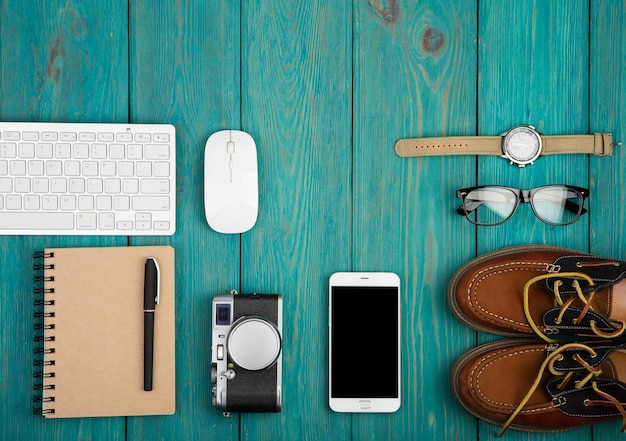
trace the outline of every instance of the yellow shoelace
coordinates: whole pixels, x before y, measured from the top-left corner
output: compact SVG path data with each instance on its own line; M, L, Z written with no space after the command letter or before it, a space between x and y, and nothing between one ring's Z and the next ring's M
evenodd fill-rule
M539 385L547 368L552 375L564 378L558 386L558 390L563 390L570 381L574 374L572 371L567 373L559 371L554 367L554 363L563 359L564 357L563 353L571 349L582 350L590 354L593 359L598 354L590 347L581 343L569 343L560 347L547 357L542 364L540 368L537 376L528 392L517 407L504 424L498 434L499 437L504 433L519 413L527 403ZM583 366L590 373L581 380L575 382L574 389L582 389L591 379L591 385L594 391L605 400L590 401L586 401L584 405L605 406L613 406L617 408L621 414L623 419L623 423L621 429L622 434L626 431L626 414L625 403L621 403L613 396L599 389L596 379L602 372L600 368L595 368L584 361L579 354L574 354L573 358Z
M583 293L578 279L585 279L590 285L594 284L592 279L585 274L574 272L567 272L565 273L556 273L537 276L529 280L524 286L523 301L524 311L528 322L535 333L544 340L549 343L554 343L558 340L551 339L543 332L539 328L535 323L530 313L529 302L529 290L532 285L537 282L548 279L557 279L554 284L555 307L561 307L557 320L557 324L560 324L563 317L567 310L577 298L581 300L584 305L578 317L574 320L574 324L578 324L591 308L591 303L595 294L595 291L590 292L587 296ZM618 329L613 332L607 333L600 330L595 321L591 320L589 325L596 336L607 339L621 336L626 329L626 322L619 320L610 320L618 325ZM560 294L559 289L562 284L562 280L557 280L565 278L575 278L572 283L577 295L570 296L565 302Z
M524 311L529 324L535 333L548 343L554 343L558 341L548 337L535 323L530 313L529 300L529 290L533 284L543 280L552 279L557 279L554 285L555 307L561 307L556 324L560 323L567 310L577 298L581 300L584 306L574 323L578 323L587 313L591 308L591 303L596 292L593 291L586 295L583 293L578 279L582 279L594 286L593 280L584 273L566 272L541 275L533 278L525 284L523 295ZM592 358L596 356L595 350L581 343L570 343L562 346L545 359L539 370L537 377L526 395L502 427L498 436L503 434L527 403L539 385L547 368L552 375L565 377L558 386L559 389L564 389L574 375L571 371L566 374L555 369L553 363L563 359L563 352L572 349L579 349L588 352ZM600 397L604 399L586 403L586 405L599 405L616 407L622 415L623 421L621 432L626 432L626 413L625 404L620 402L616 398L605 392L600 390L595 380L601 373L601 369L593 367L584 361L580 355L575 354L574 359L590 373L581 380L577 381L574 387L579 390L590 381L593 389ZM602 338L614 338L623 334L626 329L626 322L619 320L610 320L619 325L616 331L609 333L601 331L597 326L596 322L592 320L590 326L595 335ZM572 285L576 292L576 296L570 296L565 302L559 290L563 283L562 278L574 278Z

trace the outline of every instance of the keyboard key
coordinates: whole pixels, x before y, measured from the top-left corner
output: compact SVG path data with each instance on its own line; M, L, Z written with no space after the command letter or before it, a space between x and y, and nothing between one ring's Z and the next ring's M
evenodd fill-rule
M118 230L131 230L133 227L133 222L129 221L118 221L116 225Z
M3 134L3 139L6 141L19 141L21 137L20 136L20 132L12 131L5 131Z
M73 158L78 159L85 159L89 158L89 145L87 144L78 143L73 145Z
M80 162L78 161L65 161L64 164L64 174L67 176L79 176L81 171Z
M112 197L108 195L101 195L96 197L96 210L101 211L110 211L113 209L112 204Z
M51 181L51 192L54 193L66 193L67 191L67 179L65 178L52 178Z
M165 211L169 210L170 206L170 198L167 196L134 196L132 199L132 206L133 210L138 211Z
M94 209L94 197L90 195L80 195L82 196L78 196L78 210L81 211L93 211Z
M97 140L100 142L113 142L114 140L114 134L111 132L102 132L97 134Z
M91 132L82 132L78 134L78 140L81 142L94 142L96 139L96 134Z
M143 157L143 145L139 144L129 144L127 147L127 151L126 153L127 159L131 159L135 160L142 159Z
M155 133L153 138L155 142L162 143L169 143L170 139L170 138L169 134L165 133Z
M41 140L44 141L57 141L58 139L58 133L54 132L42 132L41 136Z
M71 157L71 144L67 143L58 143L54 145L55 157L58 159L70 159Z
M78 213L76 216L76 225L77 229L88 230L95 230L97 226L97 217L96 213Z
M24 199L24 209L27 210L39 210L40 206L40 200L39 196L35 195L25 195L23 201Z
M38 193L48 193L49 191L49 179L47 178L34 178L32 181L32 186L33 192Z
M13 160L9 162L9 170L11 175L16 176L25 176L26 174L26 161L20 160Z
M22 196L20 195L8 195L5 197L5 201L6 209L9 210L21 210L22 208Z
M122 182L122 192L125 194L137 194L139 191L139 180L137 179L124 179Z
M133 135L130 133L117 133L116 136L116 141L119 142L132 142L133 140Z
M14 191L17 193L30 193L31 189L31 182L30 178L26 177L16 177L14 180Z
M77 134L72 132L62 132L60 135L60 140L64 142L75 142L77 139Z
M79 193L84 193L85 191L85 179L83 178L70 178L69 181L69 192L78 194Z
M44 159L49 159L53 157L53 145L50 143L39 143L36 148L37 152L37 158Z
M0 212L0 228L6 230L70 230L74 228L74 217L73 213L58 213L42 212L22 213Z
M13 186L13 179L9 177L0 177L0 193L6 194L12 192Z
M60 161L47 161L46 164L46 174L49 176L61 176L62 174L62 162Z
M87 192L91 194L98 194L103 192L103 180L100 178L89 178L87 181Z
M107 145L105 144L92 144L91 147L91 158L94 159L106 159L107 157Z
M114 207L115 211L129 211L130 209L130 197L128 196L115 196L114 199Z
M20 143L18 146L18 156L21 158L27 158L25 159L34 158L35 156L35 144L31 143Z
M17 144L13 143L0 143L0 157L3 158L16 158L17 156Z
M159 177L169 177L170 175L170 167L169 163L165 162L155 162L154 165L154 176Z
M150 142L151 140L151 135L148 133L139 133L135 134L134 140L141 143Z
M60 206L61 210L72 210L70 211L76 210L76 197L72 195L65 195L60 197Z
M29 161L28 164L28 175L31 176L43 176L44 174L44 162L42 161Z
M169 194L169 180L163 179L141 179L141 193L146 194Z
M94 161L84 161L82 164L82 172L83 176L98 176L98 162Z
M38 141L39 139L39 132L36 132L26 131L22 133L22 140L27 141Z
M153 223L153 226L155 230L168 230L170 227L170 223L166 221L157 221Z
M165 160L169 159L169 146L161 144L150 144L145 146L145 155L146 159L157 160Z
M100 229L109 230L113 230L115 227L115 217L114 213L108 212L106 213L99 213L98 219L99 221L99 227Z
M58 197L54 195L47 195L42 198L42 206L43 210L57 210L58 208Z
M109 147L109 158L112 159L124 159L125 157L125 145L123 144L110 144Z

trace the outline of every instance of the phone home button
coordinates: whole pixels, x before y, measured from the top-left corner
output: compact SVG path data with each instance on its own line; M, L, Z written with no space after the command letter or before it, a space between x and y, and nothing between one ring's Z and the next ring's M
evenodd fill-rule
M367 400L361 400L358 402L360 410L366 410L371 408L371 401Z

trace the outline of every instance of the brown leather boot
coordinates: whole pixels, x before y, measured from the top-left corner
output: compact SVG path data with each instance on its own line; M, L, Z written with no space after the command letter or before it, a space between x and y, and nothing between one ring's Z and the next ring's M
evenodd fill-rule
M547 344L527 339L504 339L474 348L461 357L454 366L452 377L454 392L458 400L469 412L486 421L502 426L501 434L508 428L529 431L547 432L568 430L599 422L622 417L626 423L626 349L626 344L618 345L606 342L592 343Z
M570 336L614 339L623 336L626 326L626 281L621 281L626 273L626 262L596 257L575 250L543 245L530 245L505 248L478 257L470 261L456 272L449 286L449 299L452 310L459 319L474 329L504 336L528 336L537 335L549 342L553 342L555 337Z

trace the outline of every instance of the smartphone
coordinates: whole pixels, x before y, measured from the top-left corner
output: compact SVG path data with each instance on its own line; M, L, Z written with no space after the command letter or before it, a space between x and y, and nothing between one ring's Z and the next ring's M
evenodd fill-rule
M399 409L401 402L400 281L396 274L388 272L337 272L329 278L329 407L336 412L393 412Z

